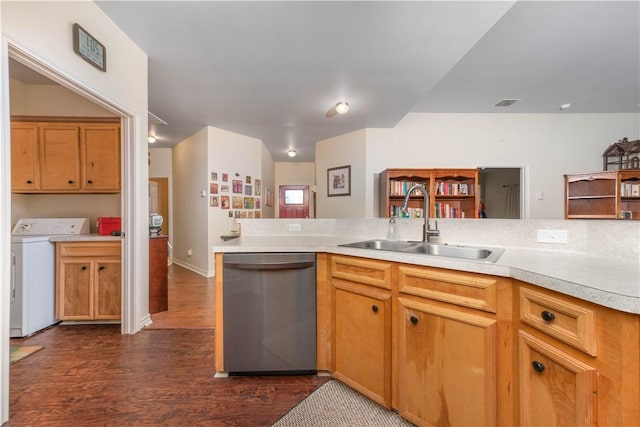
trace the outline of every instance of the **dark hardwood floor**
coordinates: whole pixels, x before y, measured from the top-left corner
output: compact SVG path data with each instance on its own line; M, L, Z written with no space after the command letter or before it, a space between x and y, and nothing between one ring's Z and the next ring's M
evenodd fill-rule
M44 345L44 349L12 365L10 371L10 419L6 426L269 426L329 378L323 377L248 377L214 378L214 330L210 328L191 329L183 322L178 329L174 323L171 329L145 329L135 335L120 335L120 325L91 325L55 326L25 339L12 339L11 344ZM179 267L172 266L173 278L193 274ZM165 315L166 325L171 325L170 315ZM188 280L196 283L199 276L195 275ZM203 285L203 290L213 286Z

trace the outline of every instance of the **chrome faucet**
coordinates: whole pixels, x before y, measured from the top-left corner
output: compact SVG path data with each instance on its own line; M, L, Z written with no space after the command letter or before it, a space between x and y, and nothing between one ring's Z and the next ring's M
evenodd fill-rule
M435 228L431 229L429 222L429 194L425 187L419 184L415 184L406 192L402 206L402 210L404 213L408 213L407 210L408 203L412 192L417 189L422 193L424 202L423 216L424 218L423 235L422 242L430 242L431 236L439 236L439 232L437 224L437 221L435 221Z

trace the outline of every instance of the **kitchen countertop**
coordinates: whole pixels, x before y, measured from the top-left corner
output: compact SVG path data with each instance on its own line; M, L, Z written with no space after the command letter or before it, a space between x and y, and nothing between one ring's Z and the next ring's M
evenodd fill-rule
M122 236L117 236L94 234L79 234L77 235L53 235L49 240L52 242L70 242L93 241L117 241L122 240Z
M323 252L458 270L513 278L607 307L626 312L640 314L640 262L625 258L588 255L580 252L507 247L501 257L495 263L386 251L341 247L336 245L366 240L360 237L341 237L321 235L303 235L301 236L248 236L222 243L213 247L213 252Z

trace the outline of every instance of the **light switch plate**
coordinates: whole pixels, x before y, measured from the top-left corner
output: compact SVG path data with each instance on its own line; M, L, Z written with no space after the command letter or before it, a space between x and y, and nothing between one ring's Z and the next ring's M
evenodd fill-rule
M566 244L568 241L567 230L537 230L537 242L540 243Z

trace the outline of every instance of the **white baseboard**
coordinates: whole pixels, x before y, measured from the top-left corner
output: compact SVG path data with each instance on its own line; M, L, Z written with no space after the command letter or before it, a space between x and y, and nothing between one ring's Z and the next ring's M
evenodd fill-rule
M185 262L181 260L173 258L173 263L189 270L204 277L212 277L214 276L210 275L208 271L200 268L191 264Z

